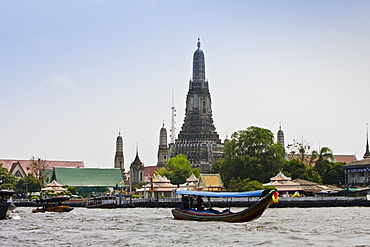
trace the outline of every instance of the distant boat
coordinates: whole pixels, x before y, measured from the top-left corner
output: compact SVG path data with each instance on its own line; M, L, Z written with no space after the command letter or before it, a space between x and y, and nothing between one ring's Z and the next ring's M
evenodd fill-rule
M175 219L183 220L204 221L214 221L237 222L245 222L254 220L260 217L266 209L270 206L272 202L273 194L275 190L264 190L244 192L216 192L194 191L180 190L175 193L182 195L183 201L182 206L178 208L173 209L172 213ZM229 209L222 211L215 210L211 208L204 210L201 205L197 205L198 209L192 208L191 203L191 197L193 198L196 197L227 197L231 198L238 197L261 197L257 202L246 209L235 213L230 211Z
M55 197L49 198L41 200L41 206L36 208L32 210L33 213L44 212L69 212L73 210L75 208L68 206L62 205L62 202L70 199L70 197L66 196L57 196Z
M8 218L11 213L11 211L15 209L15 205L13 203L13 197L14 191L6 190L0 190L0 219L4 219Z
M45 206L37 208L32 210L33 213L42 212L69 212L73 210L74 209L73 207L65 206L60 206L56 205L58 206Z
M86 206L88 208L116 208L117 206L117 197L115 196L98 196L89 198Z

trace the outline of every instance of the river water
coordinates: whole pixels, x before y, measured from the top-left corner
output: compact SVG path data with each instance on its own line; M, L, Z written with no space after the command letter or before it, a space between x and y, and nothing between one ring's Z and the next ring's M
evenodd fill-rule
M173 220L170 208L134 208L96 209L76 208L72 211L67 213L31 213L32 208L20 207L13 212L10 219L0 221L0 246L139 246L370 246L370 207L299 208L270 208L257 220L245 223L201 222Z

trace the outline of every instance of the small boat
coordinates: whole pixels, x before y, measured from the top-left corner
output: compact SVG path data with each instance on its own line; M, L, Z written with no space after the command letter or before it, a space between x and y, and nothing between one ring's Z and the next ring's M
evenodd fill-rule
M60 206L56 205L58 206L45 206L37 208L32 210L33 213L42 212L69 212L73 210L74 209L73 207L65 206Z
M175 193L182 195L183 200L182 202L182 206L171 210L175 219L183 220L206 221L214 221L237 222L245 222L254 220L260 217L263 213L272 203L275 190L263 190L244 192L214 192L196 191L180 190ZM189 198L194 196L201 197L228 197L232 198L239 197L261 197L257 202L246 209L238 212L232 212L228 209L221 211L215 210L211 208L204 210L203 206L198 204L196 209L192 208ZM199 202L199 199L196 201Z
M70 197L66 196L56 196L58 197L49 198L41 200L41 206L37 207L37 208L32 210L33 213L44 212L69 212L73 210L74 208L69 206L63 205L62 206L62 202L70 199Z
M16 208L13 202L13 197L14 191L6 190L0 190L0 219L4 219L8 218L12 211L13 210Z
M117 206L117 198L116 196L112 196L106 195L108 196L97 196L89 198L86 206L88 208L116 208Z

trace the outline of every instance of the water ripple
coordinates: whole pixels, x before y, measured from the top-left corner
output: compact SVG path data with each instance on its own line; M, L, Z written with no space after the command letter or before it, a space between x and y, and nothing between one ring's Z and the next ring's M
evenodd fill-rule
M0 242L7 246L146 246L227 246L349 246L354 247L369 246L368 232L370 232L370 208L364 207L355 207L345 208L338 207L334 208L311 208L307 209L295 208L269 208L262 217L255 221L246 223L200 222L174 220L171 215L170 209L158 208L140 208L111 210L78 208L68 213L31 213L31 208L17 208L12 215L12 219L1 221L0 229Z

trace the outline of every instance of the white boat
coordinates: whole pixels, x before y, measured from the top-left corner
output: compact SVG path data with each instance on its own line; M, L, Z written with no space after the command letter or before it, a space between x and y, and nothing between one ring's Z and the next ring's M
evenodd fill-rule
M89 198L86 207L89 208L116 208L117 206L117 197L115 196L97 196Z

